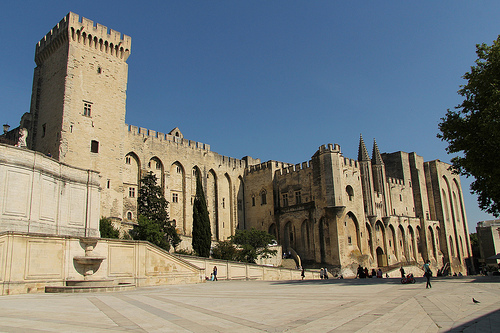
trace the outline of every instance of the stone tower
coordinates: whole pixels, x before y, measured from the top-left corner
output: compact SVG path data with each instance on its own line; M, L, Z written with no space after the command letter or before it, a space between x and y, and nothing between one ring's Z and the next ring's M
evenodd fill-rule
M100 171L101 196L102 200L101 215L122 218L123 185L121 178L121 164L123 157L123 138L125 131L125 115L128 66L126 62L131 50L131 38L113 30L70 12L36 46L35 58L36 66L34 75L31 106L30 111L31 129L29 133L29 146L33 149L52 156L60 161L73 166Z

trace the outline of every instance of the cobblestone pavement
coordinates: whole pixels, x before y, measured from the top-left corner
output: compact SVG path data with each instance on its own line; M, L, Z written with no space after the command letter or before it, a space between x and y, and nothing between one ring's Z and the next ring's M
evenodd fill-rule
M402 285L398 279L316 280L294 281L225 281L211 282L195 285L183 285L142 288L126 292L73 294L37 294L0 296L0 332L242 332L449 332L498 332L500 328L500 277L433 278L432 289L426 289L424 280L420 277L416 284ZM473 304L472 297L481 302Z

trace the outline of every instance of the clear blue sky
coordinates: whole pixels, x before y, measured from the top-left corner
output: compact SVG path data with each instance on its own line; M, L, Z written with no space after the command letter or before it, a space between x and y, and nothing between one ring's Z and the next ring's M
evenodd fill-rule
M224 155L239 158L248 155L265 161L270 159L293 163L307 162L321 144L339 143L346 158L357 158L359 135L362 134L370 152L374 137L382 152L415 151L427 161L437 159L448 162L451 158L445 151L446 144L436 138L437 125L447 110L459 104L461 100L456 92L464 81L461 77L474 64L476 43L490 43L500 34L500 1L232 1L3 1L0 12L1 31L0 78L1 121L16 127L22 114L29 111L35 45L69 10L132 37L132 51L129 61L129 81L127 93L127 123L163 132L179 127L186 138L210 144L212 150ZM469 180L462 178L470 232L474 232L477 221L494 218L479 211L475 198L468 193Z

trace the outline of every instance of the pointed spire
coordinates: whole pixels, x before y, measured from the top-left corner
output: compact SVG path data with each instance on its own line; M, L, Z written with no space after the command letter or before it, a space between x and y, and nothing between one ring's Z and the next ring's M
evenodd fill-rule
M380 152L375 139L374 140L373 150L372 157L372 164L375 165L380 165L384 164L383 160L381 156Z
M367 149L364 142L361 133L360 135L360 139L358 153L358 161L370 161L370 157L369 157Z

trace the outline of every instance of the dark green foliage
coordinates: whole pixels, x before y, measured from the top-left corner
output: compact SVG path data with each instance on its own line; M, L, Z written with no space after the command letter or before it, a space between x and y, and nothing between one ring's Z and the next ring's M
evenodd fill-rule
M480 248L479 241L477 233L471 233L470 235L469 233L471 247L473 256L476 258L480 258L481 257L480 252Z
M151 172L143 177L139 191L138 204L138 223L131 232L133 238L139 240L146 240L168 251L171 244L174 248L181 242L180 238L171 222L169 220L167 209L168 203L164 197L161 187L156 184L156 176Z
M462 175L475 177L475 181L471 185L471 192L478 195L478 202L481 209L497 217L500 216L500 82L500 36L489 46L483 43L476 45L476 53L478 57L476 65L471 67L471 71L464 74L463 78L468 82L457 92L466 99L453 110L448 110L445 117L440 120L438 137L448 142L447 153L460 153L451 160L455 170Z
M211 238L210 221L207 206L199 172L197 172L196 189L196 196L193 205L193 220L192 243L193 248L199 256L206 257L210 257Z
M212 250L212 257L216 259L228 260L235 261L242 261L242 251L235 246L231 240L226 240L224 241L220 241L216 244Z
M104 217L100 219L99 227L100 235L101 233L101 238L105 238L118 239L119 237L119 230L115 229L112 224L111 220Z
M239 245L242 252L241 256L243 260L250 263L254 263L256 259L260 256L268 259L271 255L275 255L277 251L275 250L271 250L267 247L274 241L274 236L264 231L260 231L256 229L252 228L251 230L237 230L235 235L231 237L232 243Z
M137 218L138 225L134 226L133 233L133 237L134 239L147 241L160 247L169 251L170 245L165 236L165 234L161 229L160 224L150 220L143 215L139 215L138 220Z

